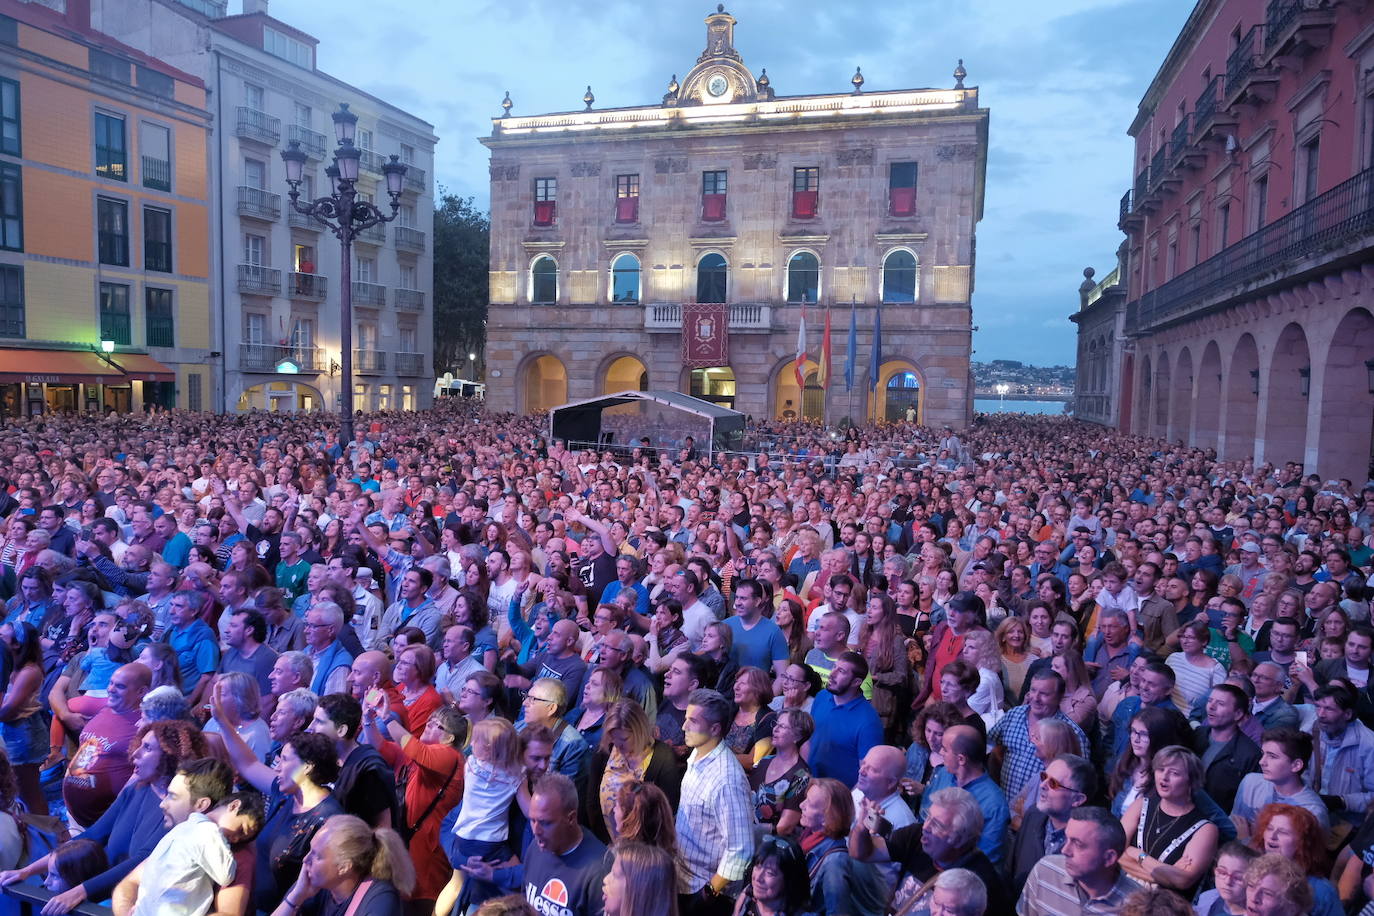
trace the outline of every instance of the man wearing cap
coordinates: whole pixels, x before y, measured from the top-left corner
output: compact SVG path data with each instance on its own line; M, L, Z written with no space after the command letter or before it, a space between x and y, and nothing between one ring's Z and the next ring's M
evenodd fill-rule
M1252 532L1246 532L1247 539L1240 544L1241 562L1226 569L1226 574L1239 576L1243 583L1241 597L1247 604L1262 591L1265 579L1270 575L1262 564L1261 557L1262 551Z

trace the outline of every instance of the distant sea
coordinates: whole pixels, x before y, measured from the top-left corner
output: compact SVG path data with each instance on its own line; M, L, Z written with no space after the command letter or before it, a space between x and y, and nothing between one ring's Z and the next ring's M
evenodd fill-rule
M1035 414L1058 416L1063 414L1065 403L1058 401L1037 401L990 398L975 398L974 405L975 411L981 413L1012 413Z

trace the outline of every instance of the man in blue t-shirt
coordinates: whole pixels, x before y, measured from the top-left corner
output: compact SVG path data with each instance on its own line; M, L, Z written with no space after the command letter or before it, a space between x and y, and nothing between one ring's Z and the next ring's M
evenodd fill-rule
M524 896L536 912L550 916L600 916L603 911L602 882L609 870L609 854L604 844L580 826L577 820L578 794L572 779L557 773L545 773L535 785L528 812L529 824L534 840L527 848L524 869Z
M741 667L752 666L772 673L775 678L781 676L786 667L790 654L785 635L774 621L762 616L763 609L771 602L765 597L763 585L757 579L747 578L735 582L733 607L735 614L725 620L733 634L733 657Z
M852 789L857 783L860 759L873 747L883 742L883 730L881 722L872 704L862 696L861 686L870 669L865 658L857 652L845 651L831 670L826 687L814 700L812 710L815 727L811 741L810 765L814 776L836 778Z

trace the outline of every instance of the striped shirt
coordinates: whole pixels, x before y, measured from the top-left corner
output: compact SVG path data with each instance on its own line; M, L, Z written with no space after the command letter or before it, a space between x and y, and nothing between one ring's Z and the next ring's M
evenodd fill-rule
M996 723L988 735L988 745L1000 745L1004 748L1005 756L1002 764L1001 783L1007 798L1015 798L1029 781L1038 777L1044 765L1037 755L1036 748L1030 737L1029 722L1029 706L1021 705L1011 709ZM1079 747L1078 753L1086 758L1088 751L1088 740L1080 727L1057 709L1050 718L1069 724L1077 739Z
M1017 916L1063 916L1067 914L1081 914L1085 916L1114 916L1119 913L1126 897L1142 886L1120 869L1116 882L1104 896L1090 898L1085 890L1066 872L1064 855L1057 854L1044 857L1032 868L1016 906Z
M752 796L743 769L724 741L706 755L695 749L689 758L681 786L681 797L676 823L689 892L697 892L715 873L733 882L743 878L754 849Z

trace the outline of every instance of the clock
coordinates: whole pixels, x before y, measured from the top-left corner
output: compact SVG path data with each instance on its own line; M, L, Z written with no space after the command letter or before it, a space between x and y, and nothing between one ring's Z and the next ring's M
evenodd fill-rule
M729 87L728 82L724 76L720 74L715 74L708 80L706 88L708 93L712 96L718 98L723 96L727 91Z

